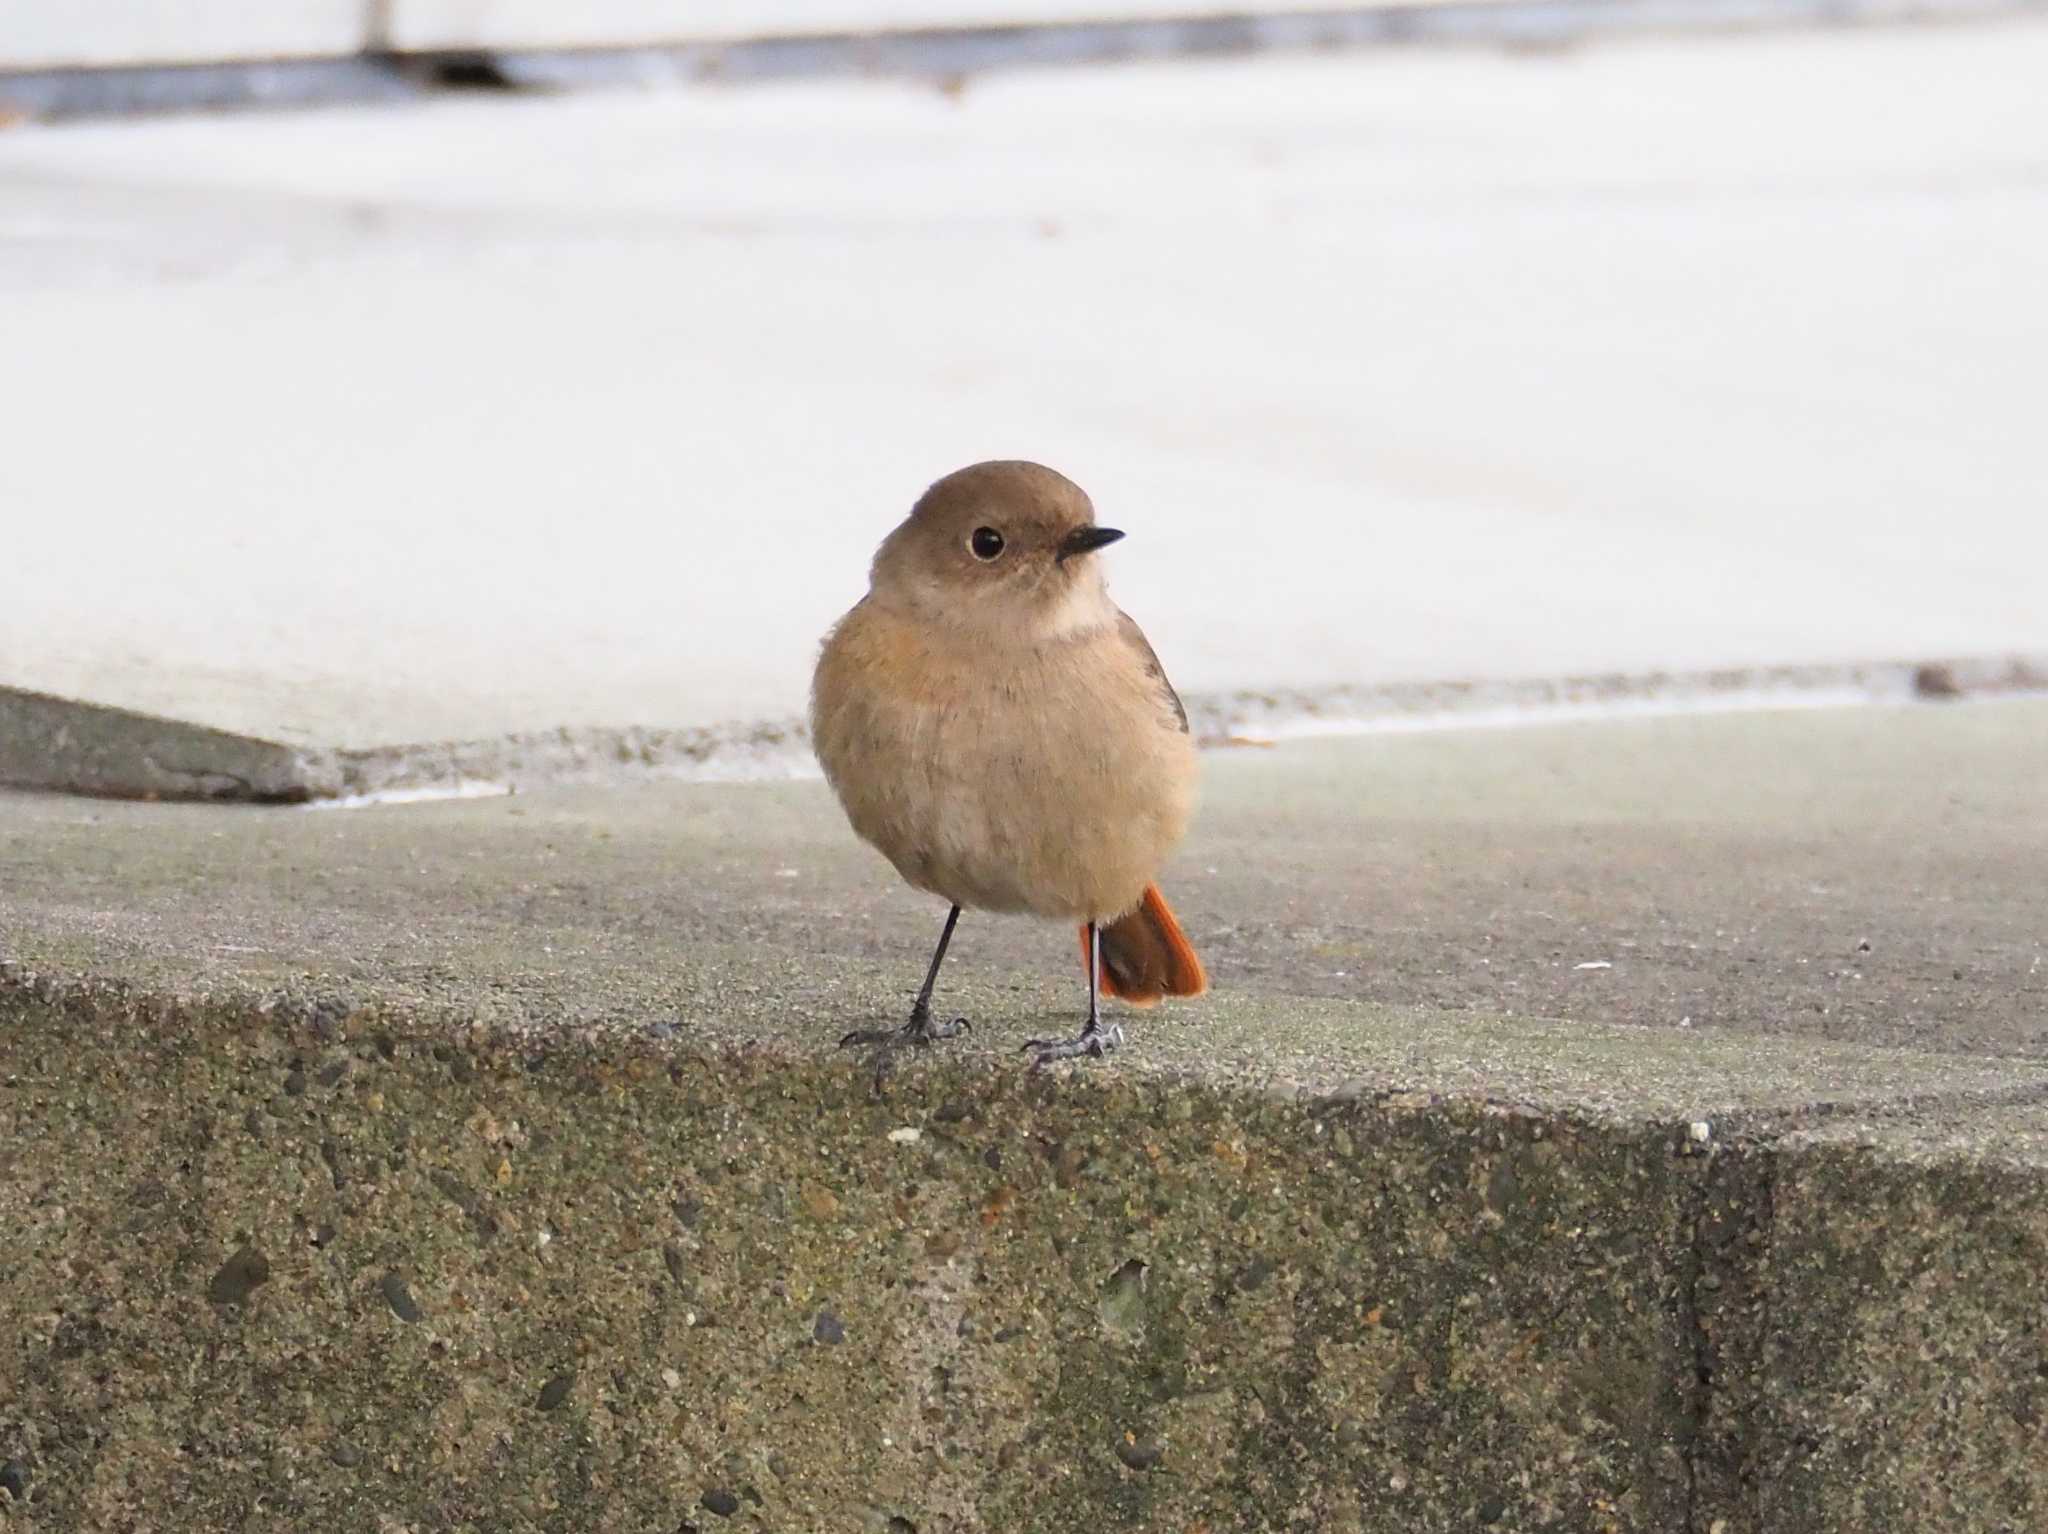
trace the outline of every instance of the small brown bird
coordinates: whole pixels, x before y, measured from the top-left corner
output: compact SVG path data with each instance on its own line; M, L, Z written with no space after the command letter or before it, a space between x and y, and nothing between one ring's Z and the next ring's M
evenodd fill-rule
M1100 1023L1098 993L1142 1006L1206 990L1204 970L1153 880L1190 820L1198 768L1184 710L1139 626L1110 601L1096 553L1125 534L1096 524L1090 498L1063 475L1028 461L994 461L963 468L932 485L875 554L868 593L827 636L813 683L811 717L816 753L856 832L884 854L908 883L952 905L908 1023L899 1029L853 1031L841 1044L927 1043L963 1032L966 1019L934 1024L930 996L962 907L1077 921L1089 991L1086 1024L1074 1039L1029 1042L1036 1064L1104 1053L1122 1042L1121 1028Z

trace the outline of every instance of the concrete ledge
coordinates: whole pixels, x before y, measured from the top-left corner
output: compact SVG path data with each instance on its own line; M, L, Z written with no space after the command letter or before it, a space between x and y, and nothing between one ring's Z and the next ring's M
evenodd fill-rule
M944 997L977 1031L890 1069L831 1047L841 1030L899 1016L933 913L892 889L813 783L581 793L328 815L0 796L0 1223L0 1486L36 1527L222 1530L405 1526L942 1530L1556 1530L1818 1534L1922 1524L1972 1534L2037 1526L2048 1375L2035 1278L2048 1254L2048 1062L2040 1029L2037 703L1628 724L1311 746L1219 756L1203 824L1171 887L1219 982L1202 1004L1129 1019L1131 1046L1099 1068L1032 1076L1016 1045L1070 1022L1072 935L976 921L947 972Z
M20 1351L5 1379L33 1512L59 1526L122 1524L174 1503L186 1529L372 1527L378 1521L612 1529L736 1519L741 1527L979 1529L1523 1526L1683 1528L1686 1436L1697 1407L1686 1322L1688 1197L1698 1174L1667 1133L1578 1127L1467 1105L1298 1104L1109 1076L1059 1083L938 1063L880 1100L845 1062L610 1038L432 1034L374 1009L312 1018L150 1004L25 1003L17 988L0 1005L8 1143L34 1148L5 1186L5 1212L23 1250L0 1289Z
M1811 1531L1883 1526L1872 1510L1940 1511L1947 1530L2011 1529L2042 1476L2031 1455L2003 1452L2048 1403L2023 1275L2039 1272L2048 1188L2039 1170L1946 1165L1936 1181L1897 1156L1707 1127L1617 1101L1602 1111L1434 1092L1426 1061L1295 1093L1156 1071L1036 1077L965 1055L901 1072L880 1095L857 1062L682 1033L471 1026L312 992L179 997L15 971L0 982L0 1136L18 1150L0 1196L17 1254L3 1280L7 1457L47 1527L124 1526L174 1503L183 1529L370 1527L379 1520L626 1529L736 1516L743 1527L992 1530L1274 1528ZM1870 1052L1879 1088L1841 1104L1869 1127L1911 1103L1998 1089L1986 1064ZM1499 1053L1605 1054L1618 1082L1660 1080L1679 1062L1652 1036L1483 1026ZM1772 1050L1697 1103L1726 1108L1795 1063Z
M1769 1239L1749 1286L1762 1308L1746 1375L1729 1381L1724 1414L1753 1413L1748 1469L1758 1487L1759 1528L2039 1528L2048 1516L2048 1460L2040 1453L2048 1390L2048 1335L2042 1327L2041 1274L2048 1269L2048 1109L2031 1106L1905 1123L1848 1122L1802 1131L1774 1146L1768 1180Z
M512 734L489 740L415 743L357 750L298 747L227 730L0 685L0 786L132 799L287 804L370 796L456 794L479 786L498 789L667 777L776 777L815 771L801 721L700 729L576 729Z
M299 802L336 792L339 785L290 747L208 727L0 685L0 785L130 798Z

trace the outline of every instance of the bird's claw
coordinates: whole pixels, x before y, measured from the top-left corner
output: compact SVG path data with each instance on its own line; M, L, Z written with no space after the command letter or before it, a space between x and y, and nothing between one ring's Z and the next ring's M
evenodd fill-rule
M927 1014L913 1014L910 1021L897 1028L852 1030L839 1039L840 1048L864 1046L897 1047L907 1045L927 1046L933 1043L952 1039L972 1031L972 1025L966 1017L956 1017L946 1022L936 1023Z
M1098 1059L1124 1044L1124 1035L1120 1025L1112 1024L1105 1028L1092 1019L1075 1038L1056 1041L1037 1039L1027 1041L1021 1048L1033 1054L1032 1069L1037 1070L1061 1060L1084 1058Z

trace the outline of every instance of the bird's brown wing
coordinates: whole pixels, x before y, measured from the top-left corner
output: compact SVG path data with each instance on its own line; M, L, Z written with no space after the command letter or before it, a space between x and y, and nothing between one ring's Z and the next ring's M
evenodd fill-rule
M1189 732L1188 719L1182 702L1165 674L1163 667L1138 624L1119 609L1119 635L1141 661L1164 702L1177 720L1180 732L1184 734Z

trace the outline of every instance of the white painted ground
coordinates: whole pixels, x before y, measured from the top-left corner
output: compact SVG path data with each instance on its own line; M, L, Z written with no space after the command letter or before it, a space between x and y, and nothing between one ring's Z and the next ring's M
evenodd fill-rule
M1109 555L1114 586L1186 689L2048 649L2048 22L1674 41L1521 57L1408 53L1151 66L978 80L958 101L905 84L810 84L0 131L0 680L310 741L367 744L573 725L680 725L797 711L818 634L862 589L869 550L930 477L979 456L1033 455L1074 473L1130 538Z

